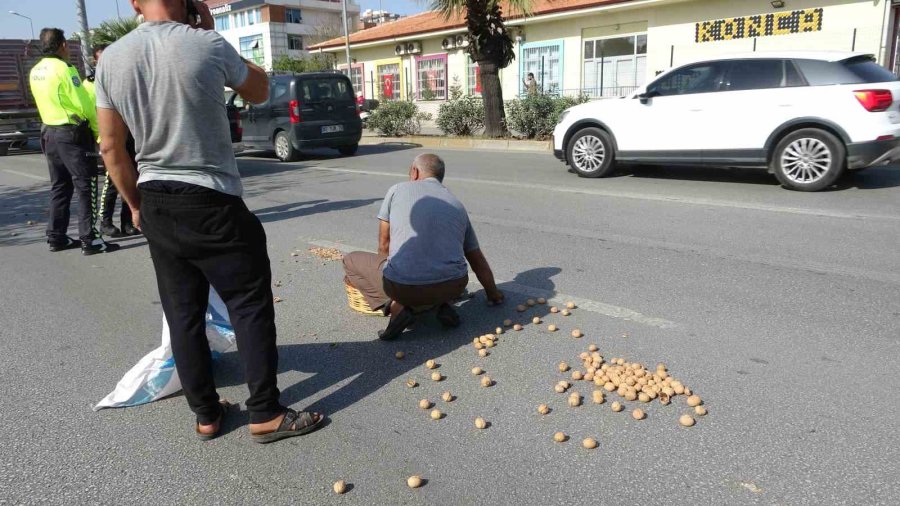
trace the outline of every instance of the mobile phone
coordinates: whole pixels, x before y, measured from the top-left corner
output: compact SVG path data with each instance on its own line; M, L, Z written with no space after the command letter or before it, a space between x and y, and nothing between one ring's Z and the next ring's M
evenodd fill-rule
M196 7L193 0L185 0L186 6L187 19L187 23L192 26L199 26L201 19L200 14Z

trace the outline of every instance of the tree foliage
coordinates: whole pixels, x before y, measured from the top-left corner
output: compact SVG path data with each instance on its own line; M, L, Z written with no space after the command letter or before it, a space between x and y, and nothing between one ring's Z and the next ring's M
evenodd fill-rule
M505 25L502 7L500 0L432 0L432 7L444 13L448 18L453 15L465 16L469 45L467 50L472 60L479 64L482 84L482 97L484 101L484 115L485 135L493 137L506 135L505 114L501 84L499 78L499 70L507 67L515 58L513 41ZM511 10L527 14L531 9L532 0L505 0L504 4L508 5Z
M313 54L301 59L292 58L286 55L279 56L273 63L273 71L293 72L297 73L306 72L326 71L334 69L334 63L330 56L323 54Z
M124 36L139 26L139 23L136 17L127 17L102 21L100 26L91 31L90 42L92 47L102 46L106 46L110 45Z

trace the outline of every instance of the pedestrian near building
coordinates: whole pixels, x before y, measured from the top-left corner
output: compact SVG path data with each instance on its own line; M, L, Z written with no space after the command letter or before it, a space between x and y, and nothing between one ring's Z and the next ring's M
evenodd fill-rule
M84 255L115 251L119 245L105 243L96 228L97 182L98 171L95 148L98 127L94 104L85 90L77 69L69 63L69 50L63 31L57 28L43 28L40 34L40 43L44 57L35 64L29 75L30 87L44 126L42 130L41 145L47 160L51 183L47 241L52 252L80 246ZM75 192L78 197L78 217L79 243L67 235L72 197Z
M523 81L526 92L529 95L537 95L539 90L538 87L538 83L533 73L529 72L526 77Z
M442 183L445 172L444 160L433 154L424 154L416 157L409 171L409 181L395 185L389 189L379 213L379 253L353 252L344 257L345 282L362 293L371 309L381 309L392 318L386 329L378 333L380 339L389 340L397 338L414 320L414 310L436 307L438 320L446 327L457 327L460 323L459 316L450 303L465 291L468 281L468 263L484 288L488 302L501 303L505 297L497 287L490 267L482 252L464 206Z
M222 296L234 329L250 395L245 404L249 413L251 439L265 443L312 432L325 420L319 413L296 412L281 405L277 381L278 361L271 272L264 230L259 220L248 210L241 197L243 189L231 145L229 124L221 94L227 85L251 103L261 103L268 99L269 85L265 70L243 59L225 39L213 31L213 19L206 4L193 0L188 5L199 12L200 22L185 7L185 0L132 0L133 7L146 21L105 50L97 71L97 100L102 155L113 182L133 211L134 222L145 234L155 269L161 303L169 325L173 356L188 404L197 417L194 429L201 440L218 436L225 411L215 388L210 351L205 329L205 318L210 284ZM135 136L137 151L137 171L126 148L128 130Z
M139 235L140 231L132 224L132 213L126 202L122 200L120 212L120 228L114 225L113 220L118 192L107 171L104 171L104 181L100 199L100 232L110 237L117 237ZM84 81L84 87L95 104L96 98L95 84L96 72L92 72ZM93 47L95 67L99 62L103 52L109 45L99 44ZM125 144L134 164L135 155L134 138L129 134Z

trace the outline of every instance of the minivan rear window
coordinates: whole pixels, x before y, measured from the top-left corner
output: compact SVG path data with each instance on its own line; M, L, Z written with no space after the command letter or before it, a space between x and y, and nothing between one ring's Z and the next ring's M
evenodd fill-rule
M323 77L325 78L304 79L300 81L300 89L301 101L309 103L313 103L325 101L355 101L351 85L348 79L339 77Z
M864 56L853 58L838 62L832 62L817 60L798 59L794 61L810 85L814 86L844 84L860 84L896 81L897 77L876 63L871 57Z

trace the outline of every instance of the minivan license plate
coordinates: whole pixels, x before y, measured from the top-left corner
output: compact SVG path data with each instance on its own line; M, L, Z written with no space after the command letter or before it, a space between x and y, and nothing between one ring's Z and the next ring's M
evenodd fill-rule
M325 133L329 133L342 132L343 130L343 126L341 125L333 125L329 126L324 126L320 129L323 134Z

